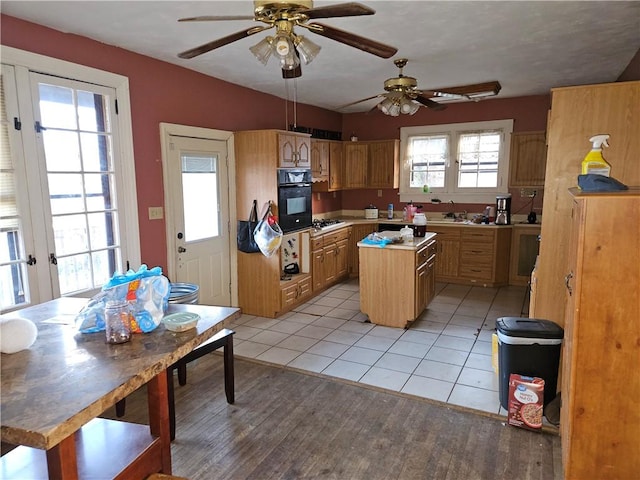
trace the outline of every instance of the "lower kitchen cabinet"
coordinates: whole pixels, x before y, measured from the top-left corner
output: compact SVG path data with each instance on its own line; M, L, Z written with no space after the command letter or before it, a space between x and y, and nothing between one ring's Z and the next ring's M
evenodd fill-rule
M436 279L440 282L462 284L470 284L494 287L508 284L511 240L511 228L507 227L475 226L468 225L454 226L428 225L427 230L438 234L438 260L436 264Z
M540 225L514 225L512 228L511 253L509 279L509 285L515 285L526 286L530 284L533 270L539 250L539 237L541 228Z
M416 252L415 263L416 265L415 290L415 307L414 312L417 317L423 311L424 311L435 296L435 277L436 251L437 247L435 238L426 245Z
M280 282L281 300L281 306L282 310L287 310L289 309L310 297L312 293L312 282L311 275L307 274L297 275L291 280Z
M566 308L562 357L561 390L562 401L560 427L564 472L566 480L597 479L636 479L640 470L640 377L638 370L640 355L640 270L638 260L640 249L640 231L637 220L640 210L640 190L611 193L584 193L572 188L573 200L571 237L567 243L569 256L565 269L565 290Z
M427 230L437 233L438 237L437 248L438 260L436 264L436 278L438 282L453 283L458 283L458 278L460 255L460 241L461 227L435 226L428 224Z
M353 224L351 227L351 232L348 251L349 263L348 267L349 271L349 276L356 277L359 275L359 256L357 243L371 233L377 231L377 223L365 223L361 224Z
M315 293L344 279L348 274L348 262L350 227L340 229L336 231L318 236L314 236L311 241L312 257L312 289Z

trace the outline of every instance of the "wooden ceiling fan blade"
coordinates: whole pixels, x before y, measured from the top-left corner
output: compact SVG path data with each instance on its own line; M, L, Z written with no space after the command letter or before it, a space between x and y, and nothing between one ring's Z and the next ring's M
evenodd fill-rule
M416 101L429 108L436 111L440 111L446 109L446 105L441 104L430 99L426 97L421 94L418 94L415 98Z
M490 96L497 95L501 89L501 84L497 81L493 81L483 83L436 89L422 92L424 96L433 98L436 97L449 97L480 98L486 96Z
M389 58L397 53L397 49L393 47L381 43L355 34L317 23L311 23L304 26L312 32L339 42L383 58Z
M376 11L362 4L354 2L338 4L314 8L299 12L311 19L356 16L371 15L375 14Z
M241 16L204 16L190 17L178 19L179 22L184 22L205 21L217 21L240 20L254 20L254 15L243 15Z
M373 96L372 96L362 99L343 105L340 106L336 108L338 110L364 102L378 97L384 96L386 94L378 94Z
M256 27L254 26L250 28L207 43L189 50L179 53L178 58L189 59L229 44L247 37L271 27L272 26L261 27L263 26Z

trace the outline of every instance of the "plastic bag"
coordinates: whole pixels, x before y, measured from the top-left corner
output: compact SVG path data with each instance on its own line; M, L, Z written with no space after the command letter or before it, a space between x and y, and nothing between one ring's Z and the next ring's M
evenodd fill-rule
M266 211L254 231L254 239L264 256L270 257L280 248L283 236L283 232L277 223L276 218L272 213L271 208L271 202L269 201L266 207Z
M149 332L155 329L160 323L167 309L170 292L170 284L168 279L162 275L161 267L155 267L149 270L146 265L142 265L137 272L130 270L125 274L116 273L103 287L101 292L94 296L76 317L75 323L81 333L93 333L105 330L104 308L107 301L115 300L128 301L130 308L131 331L135 333Z

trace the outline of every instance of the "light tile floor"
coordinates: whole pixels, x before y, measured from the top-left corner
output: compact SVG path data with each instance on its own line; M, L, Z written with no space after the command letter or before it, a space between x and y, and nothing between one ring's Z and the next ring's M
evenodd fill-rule
M527 316L528 298L526 287L485 288L448 284L438 284L436 297L422 315L407 329L385 327L367 323L367 317L359 309L359 287L356 279L338 284L290 312L276 319L243 315L230 327L235 330L234 353L240 357L247 357L318 373L484 411L506 415L499 402L499 380L492 367L491 335L494 331L496 319L505 316Z

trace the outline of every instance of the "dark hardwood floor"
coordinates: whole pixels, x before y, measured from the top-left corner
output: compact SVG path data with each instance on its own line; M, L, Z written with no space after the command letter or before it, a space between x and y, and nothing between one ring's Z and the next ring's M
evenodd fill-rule
M188 364L188 385L181 387L175 382L177 426L176 439L172 445L173 473L193 480L234 479L351 479L374 480L405 479L472 480L476 479L549 480L562 478L560 446L560 437L550 433L535 433L507 426L503 418L464 411L423 399L385 391L334 379L236 358L236 404L227 405L224 392L222 356L215 353ZM146 397L142 390L128 398L125 420L146 423ZM104 415L115 419L115 411L111 408Z

